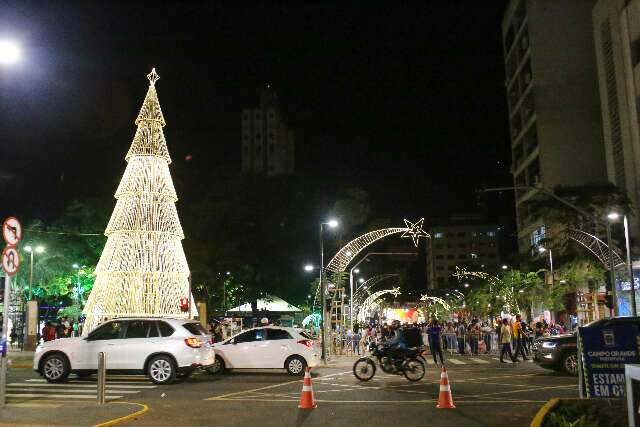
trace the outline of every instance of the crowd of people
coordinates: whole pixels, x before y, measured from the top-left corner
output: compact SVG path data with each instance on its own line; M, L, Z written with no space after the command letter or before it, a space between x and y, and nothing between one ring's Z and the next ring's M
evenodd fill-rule
M567 332L563 323L549 324L545 319L538 319L527 324L519 314L514 317L498 319L490 319L480 320L474 317L469 321L463 318L455 321L440 322L436 319L426 322L409 324L405 323L403 327L414 327L420 330L425 348L432 356L435 363L444 363L444 352L455 353L462 355L474 355L494 353L500 354L500 361L506 364L505 355L514 363L528 359L535 338ZM393 330L386 322L381 324L370 324L362 325L354 324L354 328L346 331L345 337L333 332L330 336L332 345L336 347L342 342L342 347L355 354L362 354L370 342L385 342L394 336Z

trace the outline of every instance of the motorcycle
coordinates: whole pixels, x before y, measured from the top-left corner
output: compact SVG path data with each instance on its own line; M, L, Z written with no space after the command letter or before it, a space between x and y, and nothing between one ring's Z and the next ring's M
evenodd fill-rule
M420 381L424 376L426 371L424 363L419 359L420 355L420 350L412 349L403 350L402 358L394 358L393 355L394 350L382 344L371 343L369 347L370 356L360 358L354 363L353 370L354 376L361 381L368 381L373 378L376 372L376 360L384 372L390 374L403 374L410 381Z

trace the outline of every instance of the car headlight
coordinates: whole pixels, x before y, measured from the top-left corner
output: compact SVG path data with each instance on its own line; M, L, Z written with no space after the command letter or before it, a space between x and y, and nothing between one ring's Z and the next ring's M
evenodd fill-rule
M556 347L557 343L555 342L543 342L542 346L543 348L552 349Z

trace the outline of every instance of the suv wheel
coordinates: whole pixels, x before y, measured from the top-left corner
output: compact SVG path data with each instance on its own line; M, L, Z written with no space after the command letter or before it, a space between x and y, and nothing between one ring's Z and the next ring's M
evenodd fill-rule
M168 356L161 355L152 358L148 364L147 373L153 382L157 384L168 384L174 381L176 376L176 368L172 359Z
M564 372L575 377L578 373L578 361L576 352L568 352L563 356L562 361L562 368Z
M290 356L285 363L285 369L287 370L288 374L294 376L298 376L304 374L306 366L306 362L302 357L298 356Z
M67 379L70 372L70 368L68 358L62 354L56 353L45 358L42 364L42 373L47 382L56 383L64 381Z

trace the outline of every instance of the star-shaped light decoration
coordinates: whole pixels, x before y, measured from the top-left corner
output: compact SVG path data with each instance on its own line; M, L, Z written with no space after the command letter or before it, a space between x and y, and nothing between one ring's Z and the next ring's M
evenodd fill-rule
M398 298L396 297L401 294L400 288L399 287L395 287L389 292L394 295L394 298Z
M414 223L411 222L406 219L404 219L405 224L407 229L401 236L401 238L412 238L415 247L418 247L420 237L426 237L426 238L430 237L429 234L424 231L422 227L424 222L424 218L422 218Z
M158 81L160 78L158 74L157 75L156 70L154 67L151 72L147 76L148 80L149 80L151 85L154 86L156 81Z

